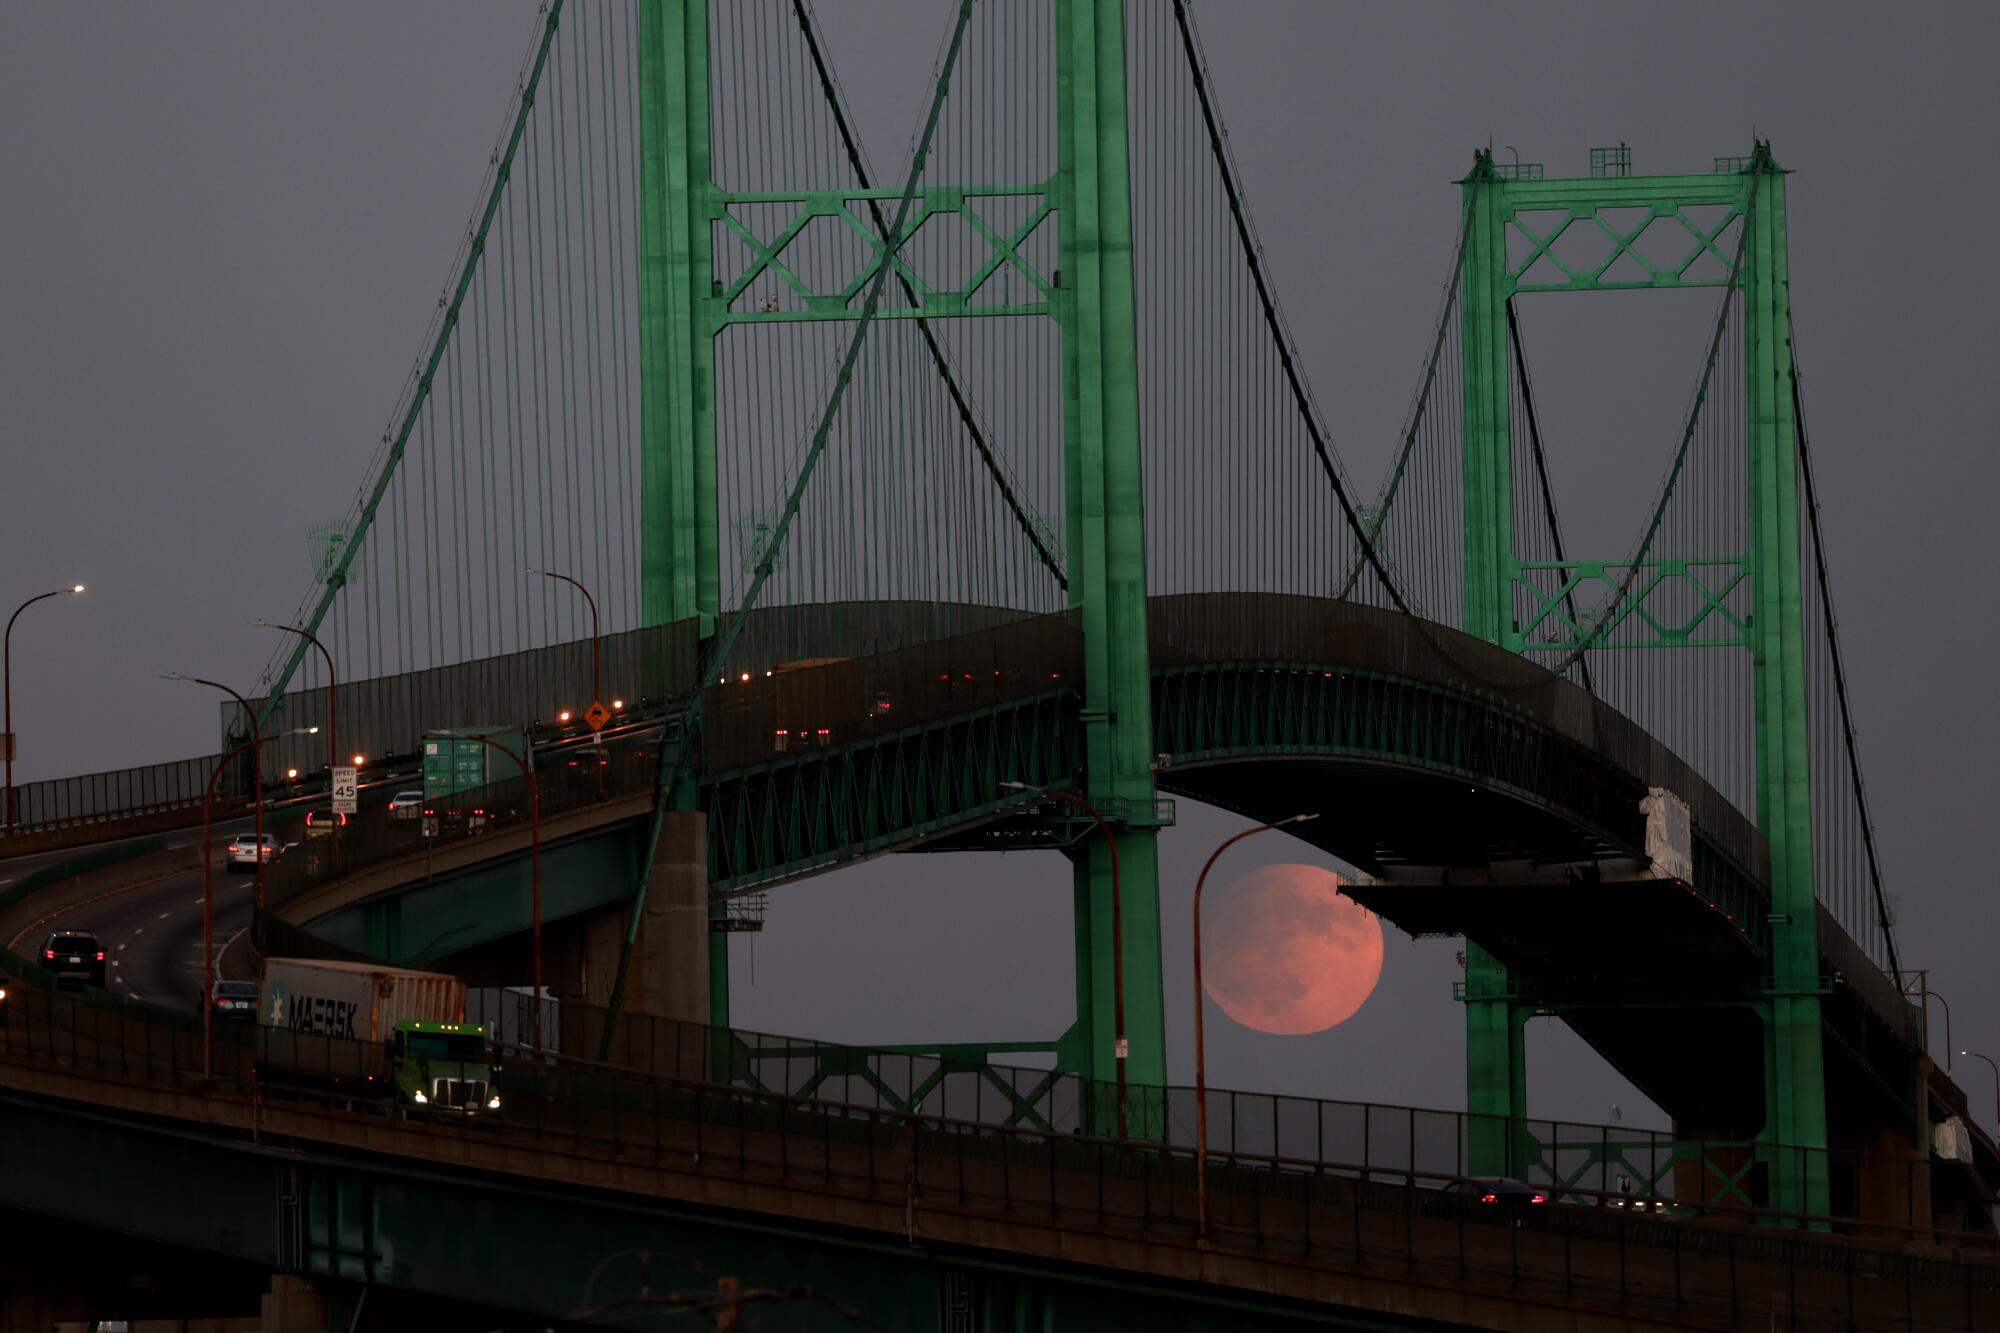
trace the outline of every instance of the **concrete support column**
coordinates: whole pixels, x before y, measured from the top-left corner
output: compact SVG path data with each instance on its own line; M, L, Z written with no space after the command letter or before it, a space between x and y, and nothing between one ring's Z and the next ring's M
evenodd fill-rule
M331 1325L327 1297L311 1279L296 1275L279 1274L272 1277L270 1291L261 1299L261 1333L330 1333Z
M705 815L699 812L673 812L665 815L626 985L623 1011L698 1024L707 1023L709 998L709 919ZM596 911L582 920L571 964L556 970L563 998L599 1007L608 1004L630 920L628 908L620 905Z

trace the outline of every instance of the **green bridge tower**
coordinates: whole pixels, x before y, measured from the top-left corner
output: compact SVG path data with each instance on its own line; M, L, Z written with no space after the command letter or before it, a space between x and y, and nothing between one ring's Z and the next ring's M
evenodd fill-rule
M1733 566L1749 587L1751 614L1731 644L1749 650L1753 662L1757 820L1771 847L1772 962L1761 996L1745 998L1763 1024L1766 1069L1762 1142L1824 1149L1827 1137L1805 680L1798 486L1799 440L1792 393L1784 173L1761 141L1750 157L1717 159L1712 174L1631 177L1627 149L1595 150L1590 178L1544 179L1480 152L1462 186L1466 231L1461 309L1465 395L1463 434L1465 631L1519 652L1528 646L1516 612L1516 587L1527 583L1513 537L1508 304L1519 293L1726 287L1738 262L1747 391L1749 542L1743 551L1681 552L1643 562L1640 579L1698 556L1705 568ZM1489 954L1470 945L1468 977L1483 978L1467 995L1468 1109L1477 1114L1515 1118L1526 1115L1522 1028L1528 1016ZM1824 1155L1771 1155L1772 1204L1820 1214L1829 1210ZM1589 644L1624 649L1692 646L1686 633L1635 629L1646 622L1631 616L1573 642L1536 639L1537 650L1577 651ZM1656 218L1685 226L1693 248L1678 266L1657 267L1632 245ZM1569 225L1602 228L1613 244L1592 267L1572 267L1551 248ZM1498 1173L1508 1170L1505 1134L1475 1137L1473 1170ZM1622 560L1568 560L1564 580L1602 577ZM1745 229L1738 260L1717 239L1738 221ZM1509 234L1527 242L1510 260Z
M1059 148L1055 174L1036 184L925 180L917 190L918 215L963 211L966 198L1027 194L1058 219L1060 267L1034 279L1045 299L1016 307L968 306L971 291L926 293L925 319L1036 315L1056 320L1061 332L1068 586L1085 642L1083 795L1118 826L1130 1082L1165 1083L1155 817L1128 147L1125 30L1122 0L1057 0L1055 30ZM788 311L736 312L713 264L713 229L727 223L732 195L715 184L710 169L709 0L647 0L639 6L641 133L642 607L648 626L694 619L705 636L725 609L720 606L715 340L732 322L856 318L842 293L805 291ZM1064 1069L1109 1081L1115 1076L1111 852L1100 837L1073 846L1078 1020L1057 1051ZM798 191L800 212L836 216L856 200L899 200L901 189ZM711 1018L728 1022L727 936L711 942ZM879 229L874 264L885 261Z

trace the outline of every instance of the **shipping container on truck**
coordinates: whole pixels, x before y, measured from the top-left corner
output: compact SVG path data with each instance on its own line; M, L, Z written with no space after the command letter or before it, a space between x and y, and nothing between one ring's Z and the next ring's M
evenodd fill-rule
M429 731L423 736L424 832L435 833L439 826L465 825L478 829L499 812L486 807L490 786L522 777L521 767L510 755L479 738L486 737L513 755L526 757L526 740L519 727L480 726L455 728L450 734Z
M266 1081L329 1088L357 1095L390 1098L405 1112L476 1116L497 1113L488 1040L482 1027L464 1023L465 987L459 977L365 963L303 959L267 958L259 999L259 1077Z

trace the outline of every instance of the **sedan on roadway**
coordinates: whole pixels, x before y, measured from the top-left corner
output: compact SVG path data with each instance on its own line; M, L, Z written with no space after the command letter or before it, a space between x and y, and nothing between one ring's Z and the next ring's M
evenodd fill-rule
M268 834L262 835L261 842L256 834L245 833L234 836L227 846L227 866L232 873L240 871L255 871L260 861L267 865L277 858L278 846L275 836Z
M1550 1199L1545 1188L1516 1179L1504 1177L1458 1177L1443 1187L1442 1194L1454 1205L1472 1213L1488 1213L1511 1220L1517 1226L1540 1215Z
M208 1000L216 1020L256 1021L259 993L258 983L251 981L237 981L221 980L213 984Z

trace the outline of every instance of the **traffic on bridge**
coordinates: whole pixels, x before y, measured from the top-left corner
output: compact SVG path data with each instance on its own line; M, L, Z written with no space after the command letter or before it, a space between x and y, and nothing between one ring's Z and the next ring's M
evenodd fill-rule
M1491 142L1485 105L1434 215L1445 279L1413 336L1408 406L1385 418L1327 346L1394 341L1369 326L1348 202L1404 206L1394 170L1302 165L1390 128L1329 113L1291 122L1283 169L1225 117L1224 93L1324 97L1327 75L1251 49L1275 18L1180 0L963 0L882 19L794 0L537 0L511 86L449 265L378 437L348 407L386 361L326 392L286 385L288 414L318 413L312 458L284 495L166 411L160 427L204 478L202 521L230 529L229 571L157 596L154 619L224 613L266 658L147 624L119 648L169 710L134 726L124 768L62 762L62 726L114 710L73 627L144 568L106 520L82 583L0 527L6 631L0 886L0 1331L654 1328L1037 1330L1272 1328L1920 1333L2000 1328L2000 1149L1960 1081L1935 927L1975 909L1888 855L1911 838L1907 773L1864 763L1858 722L1887 622L1866 598L1836 599L1829 559L1887 561L1836 503L1851 386L1805 381L1791 295L1827 287L1815 238L1854 224L1809 184L1841 169L1824 137L1732 139L1661 174L1624 142L1539 163ZM734 1022L744 938L908 855L941 885L990 875L1062 881L1063 1025L996 1042L948 1029L921 1043L846 1041L829 990L789 962L773 984L800 1015L792 1037ZM1261 863L1240 841L1340 871L1320 905L1455 951L1452 1033L1401 1014L1394 1061L1463 1060L1463 1107L1397 1105L1359 1044L1328 1038L1289 1065L1294 1093L1210 1085L1211 968L1275 995L1357 966L1325 920L1296 905L1252 920L1205 888ZM496 9L383 81L435 86L422 116L381 88L286 153L428 134L462 94L416 73L483 68ZM1527 1034L1538 1017L1660 1124L1556 1118ZM76 72L74 16L9 17L7 46ZM326 237L286 261L287 321L335 301ZM269 15L305 88L327 70L330 15ZM815 944L939 1027L955 1014L832 934ZM308 525L309 580L289 612L277 601L274 514ZM1337 48L1382 37L1333 7L1298 18ZM20 115L49 161L84 158L60 116ZM213 752L140 763L197 710ZM997 1013L1035 1026L1042 972L1019 969ZM392 172L350 199L356 231L412 182ZM928 950L890 913L854 913L853 934ZM223 95L232 135L277 113L240 90ZM1424 251L1400 221L1378 267L1405 273ZM1567 381L1597 377L1605 422L1584 426ZM198 186L204 230L252 191ZM1637 481L1628 515L1579 456ZM1610 362L1644 363L1649 396L1609 386ZM60 343L66 296L23 303ZM92 40L152 53L138 18ZM909 147L879 170L868 149L894 125ZM418 205L382 235L428 246ZM1676 307L1681 341L1630 331ZM194 515L162 481L149 508ZM969 916L959 944L1001 953ZM222 49L174 62L203 80ZM437 16L396 14L414 44Z

